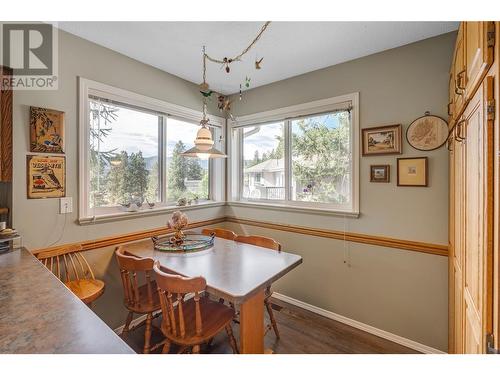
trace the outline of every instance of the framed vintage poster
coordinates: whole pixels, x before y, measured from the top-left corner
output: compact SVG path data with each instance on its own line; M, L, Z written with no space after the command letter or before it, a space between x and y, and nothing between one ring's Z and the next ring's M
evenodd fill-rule
M55 110L36 107L30 107L30 152L55 153L64 153L64 112Z
M369 128L362 129L362 156L393 154L402 154L402 135L401 124L396 125L393 125Z
M397 158L397 186L403 186L426 187L428 186L428 157L419 157L417 158Z
M406 137L409 144L414 148L420 151L429 151L434 150L442 146L447 141L449 133L448 124L445 120L440 117L432 115L427 111L425 115L413 121L408 127L406 133Z
M59 156L27 155L27 193L28 199L51 198L65 197L66 187L66 179L65 156Z
M370 168L370 182L378 182L389 183L390 181L390 165L371 165Z

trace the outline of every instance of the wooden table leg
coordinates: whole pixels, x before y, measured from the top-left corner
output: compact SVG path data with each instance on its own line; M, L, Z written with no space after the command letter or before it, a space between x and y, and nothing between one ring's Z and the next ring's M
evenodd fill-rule
M243 303L240 307L240 352L243 354L264 354L264 290L261 290Z

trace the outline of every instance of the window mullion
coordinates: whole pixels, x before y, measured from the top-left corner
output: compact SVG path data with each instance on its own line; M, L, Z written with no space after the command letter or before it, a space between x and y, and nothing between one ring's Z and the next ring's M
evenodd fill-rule
M164 115L161 118L160 136L159 149L160 173L161 204L166 204L167 202L167 130L168 116Z
M291 121L287 119L284 123L284 164L285 172L284 170L285 184L285 201L291 201L292 197L292 188L291 165Z
M244 128L238 129L238 151L239 155L238 174L239 179L238 190L238 198L240 201L243 197L244 174L244 150L243 146L244 138L244 129L242 129Z

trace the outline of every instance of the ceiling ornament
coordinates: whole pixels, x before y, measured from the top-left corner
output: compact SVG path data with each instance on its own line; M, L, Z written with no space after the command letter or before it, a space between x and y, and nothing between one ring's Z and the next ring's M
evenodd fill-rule
M252 41L241 53L236 56L232 57L215 58L207 54L204 45L202 50L203 54L202 73L203 81L199 86L200 92L202 96L203 112L202 119L200 122L201 128L198 130L194 147L180 154L186 157L197 157L205 159L212 158L223 158L228 156L213 147L215 143L212 138L212 133L209 128L210 124L206 113L207 101L211 99L213 95L217 97L217 105L218 109L232 119L231 106L232 101L226 96L211 90L206 77L206 65L208 61L218 64L229 74L231 71L231 65L235 62L241 61L242 57L247 54L258 41L271 22L267 21L261 28L258 34ZM242 87L249 88L251 79L247 75L243 84L240 84L239 99L242 100ZM255 69L260 71L263 57L255 60Z

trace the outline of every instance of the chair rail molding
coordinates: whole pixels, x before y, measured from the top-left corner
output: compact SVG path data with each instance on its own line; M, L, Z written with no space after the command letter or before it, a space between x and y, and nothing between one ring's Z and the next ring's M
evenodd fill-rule
M333 239L391 248L402 250L406 250L441 256L448 256L448 246L446 245L414 241L364 234L316 228L274 223L247 219L230 216L224 216L204 221L199 221L190 223L188 229L192 229L228 222L300 234ZM74 245L81 245L83 251L97 249L106 247L149 238L153 236L163 236L174 232L165 227L160 227L136 232L124 233L92 240L88 240L80 242L75 242ZM34 254L44 251L57 249L61 246L66 246L69 244L62 244L48 248L40 248L30 251Z
M226 216L225 221L264 228L300 234L320 237L359 243L413 251L442 256L448 256L448 245L437 244L399 239L372 235L316 228L274 223L240 218L230 216Z

